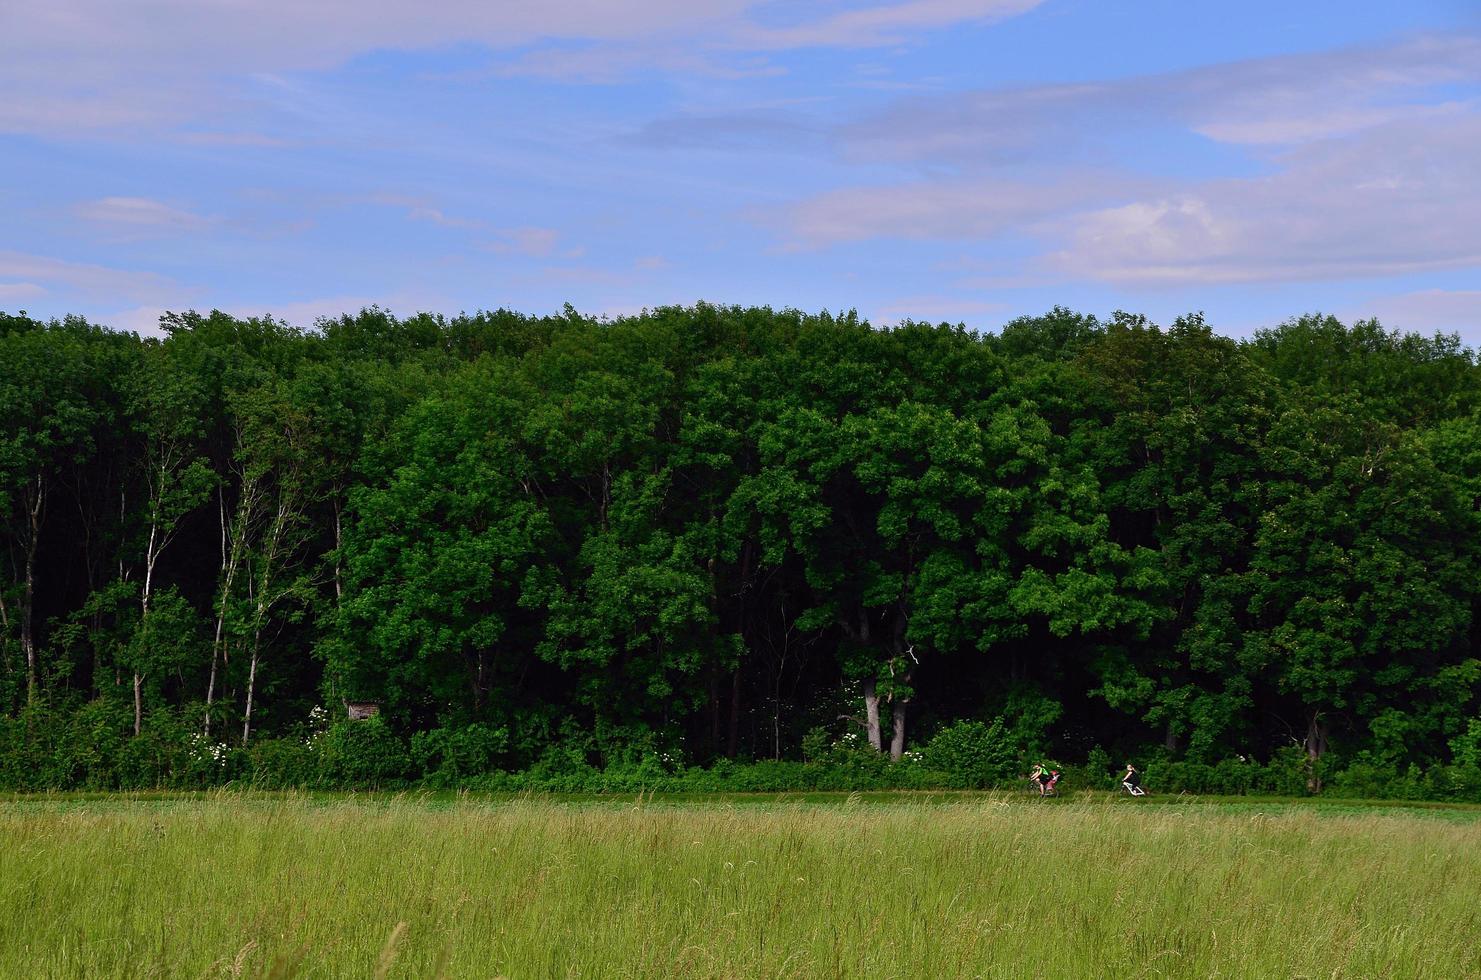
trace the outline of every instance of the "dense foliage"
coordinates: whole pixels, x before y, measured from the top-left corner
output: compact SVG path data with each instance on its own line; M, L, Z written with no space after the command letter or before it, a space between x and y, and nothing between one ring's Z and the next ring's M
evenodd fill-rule
M1131 757L1173 789L1319 789L1324 779L1352 792L1464 795L1481 792L1481 368L1460 342L1305 316L1237 343L1190 316L1165 329L1123 313L1104 321L1058 309L987 335L915 322L878 330L854 317L697 305L607 321L507 313L397 319L375 308L303 331L269 320L171 314L162 340L0 314L0 786L379 784L594 786L645 784L977 785L1003 778L1030 757L1089 763L1091 783ZM344 723L344 701L378 701L376 722Z

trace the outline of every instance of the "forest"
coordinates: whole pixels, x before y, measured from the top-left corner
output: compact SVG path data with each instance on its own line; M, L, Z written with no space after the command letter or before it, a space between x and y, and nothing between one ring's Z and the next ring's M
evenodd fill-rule
M269 318L170 313L158 338L0 313L0 789L365 783L588 786L663 779L736 785L991 785L1046 757L1096 776L1132 758L1165 784L1234 792L1290 786L1437 795L1481 795L1481 365L1461 341L1308 314L1235 341L1192 314L1164 327L1121 311L1103 319L1058 308L987 333L919 322L874 327L857 316L697 304L614 318L506 312L399 318L374 307L302 330ZM376 719L346 721L348 702L373 702Z

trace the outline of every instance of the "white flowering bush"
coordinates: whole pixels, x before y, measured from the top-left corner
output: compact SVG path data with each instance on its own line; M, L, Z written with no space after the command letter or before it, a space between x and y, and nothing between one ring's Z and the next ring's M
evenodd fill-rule
M189 737L187 752L193 766L205 768L225 768L228 760L229 747L225 743L212 742L200 733L194 733Z
M227 744L211 740L199 732L193 732L185 738L184 775L188 783L209 785L221 782L226 775L231 759L231 749Z
M331 726L330 711L322 705L313 707L308 714L306 733L303 740L305 745L314 748L318 746Z

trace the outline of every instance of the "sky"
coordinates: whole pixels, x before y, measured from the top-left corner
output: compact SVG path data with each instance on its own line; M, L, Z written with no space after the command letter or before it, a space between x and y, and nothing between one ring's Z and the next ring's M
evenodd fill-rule
M399 314L497 309L618 315L695 300L859 313L873 322L947 321L982 330L1059 305L1102 316L1120 308L1164 322L1200 310L1217 331L1236 336L1312 311L1427 333L1445 330L1481 346L1481 2L1474 0L1193 3L1175 0L876 0L868 2L489 0L17 0L0 6L0 309L47 317L75 313L120 329L154 332L161 312L217 309L302 324L376 303Z

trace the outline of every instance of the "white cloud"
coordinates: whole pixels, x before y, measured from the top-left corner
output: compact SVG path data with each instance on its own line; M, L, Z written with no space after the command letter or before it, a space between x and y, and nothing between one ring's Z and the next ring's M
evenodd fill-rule
M499 254L515 255L540 258L549 257L555 254L560 242L561 235L556 229L527 226L501 230L497 232L498 238L486 246L489 250ZM574 257L581 253L578 251L573 254L568 252L566 257Z
M848 47L876 47L901 43L916 34L966 23L988 23L1023 14L1039 6L1044 0L907 0L907 2L879 4L844 11L819 20L782 27L753 26L739 32L733 43L751 49L770 49L829 46Z
M261 99L244 80L270 80L285 73L331 69L356 56L386 50L424 50L475 43L500 52L551 42L587 44L586 49L529 51L497 70L557 77L609 79L655 68L686 73L748 73L771 71L771 66L735 54L801 46L889 44L915 33L960 23L992 21L1031 9L1040 0L906 0L840 12L821 20L765 27L750 19L762 0L638 0L619 4L600 0L549 0L539 3L444 0L424 5L390 0L256 0L252 3L187 0L51 0L7 5L0 24L0 131L75 135L103 130L127 136L209 120L214 131L224 118ZM275 135L253 135L252 140L276 141Z
M147 337L165 335L159 324L160 319L172 307L155 305L145 305L93 316L89 318L92 322L118 331L131 332ZM174 306L175 311L185 308L180 306Z
M47 290L38 284L30 282L0 282L0 301L21 300L38 297L46 294Z
M1057 213L1102 202L1127 193L1131 183L1113 175L1059 172L1034 182L990 177L849 188L820 194L789 208L765 212L762 219L782 223L795 247L816 247L835 243L882 238L899 239L983 239L1022 229Z
M1410 40L1384 48L1286 56L1108 82L992 90L910 101L841 133L850 156L936 168L911 182L824 192L769 214L789 248L878 239L985 240L1007 236L1043 243L1046 252L1027 266L1034 279L1091 279L1132 286L1331 280L1481 266L1481 188L1474 161L1481 157L1481 101L1460 97L1481 83L1481 39L1460 36ZM1107 155L1096 141L1134 134L1139 126L1163 134L1179 130L1246 147L1248 169L1259 176L1203 177L1138 174L1130 167L1075 168L1078 158Z
M475 229L486 227L482 220L448 215L440 209L424 206L413 206L408 210L407 215L410 220L429 222L444 227L464 229Z
M212 220L154 199L138 197L106 197L78 204L73 210L77 216L87 221L118 231L134 234L199 231L213 224Z
M500 62L491 68L463 77L529 77L559 82L613 84L640 74L657 72L695 77L733 80L783 75L786 69L770 63L763 57L736 52L717 52L688 44L681 45L639 42L628 44L592 44L580 47L547 47L525 52L512 60Z
M1378 127L1358 137L1314 143L1278 158L1282 169L1270 176L1204 181L1176 191L1078 215L1054 223L1067 245L1048 259L1051 264L1072 275L1125 284L1158 285L1340 279L1481 266L1481 185L1476 181L1474 161L1481 155L1481 113L1460 119L1425 118Z
M1057 158L1094 150L1106 134L1179 126L1221 142L1254 146L1289 145L1348 135L1396 121L1464 111L1466 107L1443 93L1446 86L1481 84L1481 39L1469 36L1419 38L1386 46L1277 56L1097 82L977 90L910 99L846 128L840 136L855 157L990 167L1006 160Z
M154 273L123 270L0 249L0 279L18 279L52 293L64 292L87 297L125 298L143 300L180 290L178 285L168 278Z

